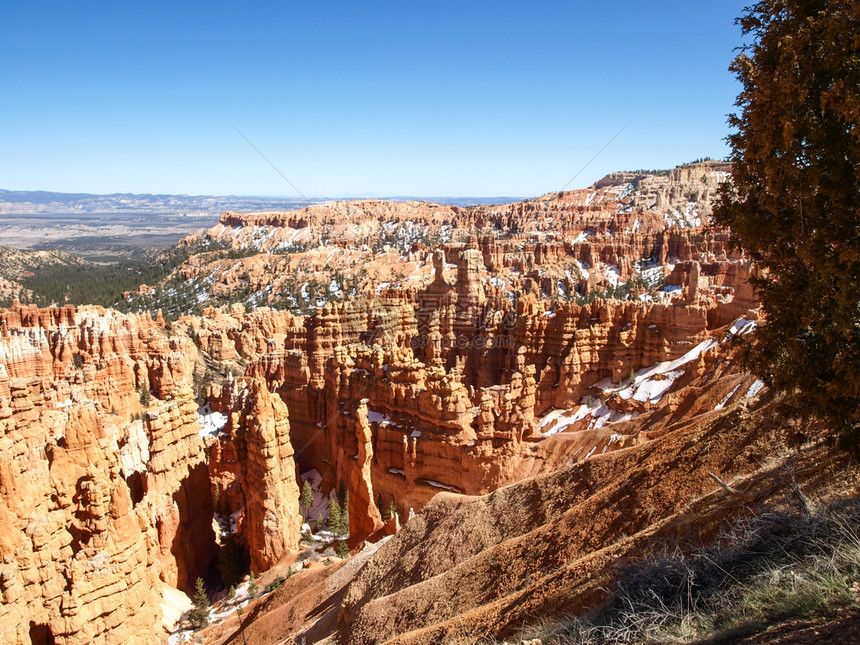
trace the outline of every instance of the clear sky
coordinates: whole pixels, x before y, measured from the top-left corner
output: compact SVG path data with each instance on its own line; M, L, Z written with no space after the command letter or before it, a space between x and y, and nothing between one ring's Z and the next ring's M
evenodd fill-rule
M201 1L112 2L5 0L0 5L0 188L94 193L133 192L295 196L295 192L230 126L234 123L305 195L532 196L560 189L627 123L627 127L570 186L584 187L612 170L669 167L704 156L719 158L726 154L727 117L740 86L727 68L742 38L734 20L748 0L642 2L370 1L239 2Z

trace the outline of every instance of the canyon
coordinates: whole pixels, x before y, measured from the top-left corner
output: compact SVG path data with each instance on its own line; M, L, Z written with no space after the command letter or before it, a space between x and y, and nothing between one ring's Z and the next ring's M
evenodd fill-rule
M190 248L215 243L236 253L193 253L164 283L187 285L204 304L210 296L238 294L233 303L166 318L159 310L124 313L98 307L14 305L0 312L0 590L0 643L148 643L168 640L164 601L176 590L191 593L199 577L216 589L221 581L217 563L228 538L237 540L255 574L289 568L289 579L255 603L247 626L256 642L439 642L467 627L495 636L571 604L585 609L603 595L612 559L631 557L652 538L693 530L708 535L741 505L708 474L759 482L775 478L776 465L758 469L780 442L762 429L773 405L765 385L739 367L740 340L762 322L750 279L756 268L731 245L728 232L707 226L717 188L727 178L728 164L704 161L660 173L613 173L589 188L503 205L470 207L376 200L314 204L292 212L224 213L215 227L181 242ZM341 498L348 511L348 536L315 543L331 503ZM238 617L235 611L202 633L206 643L237 642ZM302 483L314 483L314 513L301 508ZM331 549L344 541L352 557L339 559ZM824 455L806 457L811 474Z

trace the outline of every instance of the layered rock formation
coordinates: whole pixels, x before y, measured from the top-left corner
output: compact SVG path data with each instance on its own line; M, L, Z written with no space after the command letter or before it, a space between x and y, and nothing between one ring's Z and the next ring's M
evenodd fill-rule
M351 474L349 481L349 489L351 493L349 500L349 531L351 536L367 536L372 535L382 528L383 524L380 511L377 506L374 497L371 469L371 464L373 457L372 435L368 419L367 399L361 399L354 415L356 438L358 448L357 463Z
M270 394L266 382L261 378L255 378L250 383L238 427L232 430L244 443L243 476L242 482L245 499L245 512L244 533L251 557L251 570L263 571L275 564L288 550L297 549L301 524L299 512L299 491L293 456L294 452L290 439L290 427L287 407L277 395Z
M158 537L147 510L135 506L124 478L116 443L117 427L99 415L95 406L76 406L65 412L38 406L42 384L35 378L28 383L13 382L13 403L25 401L32 406L0 422L4 446L0 458L0 504L3 569L0 575L4 602L0 606L0 643L21 643L47 633L60 643L114 643L130 636L142 643L159 619L158 570L153 556Z
M205 453L200 436L197 409L189 387L182 398L159 405L145 414L146 434L150 438L149 459L138 472L145 473L143 499L155 514L161 567L160 576L165 583L183 590L193 589L196 578L205 574L215 552L214 535L212 527L213 507Z
M270 390L277 391L290 410L293 442L302 449L296 458L302 470L318 469L329 489L348 484L352 500L366 499L365 481L386 505L393 500L402 514L424 505L439 489L479 495L520 478L524 468L532 468L530 445L542 440L541 419L555 410L582 409L581 416L568 426L571 431L631 417L665 404L661 399L605 396L612 388L598 383L621 384L637 371L681 357L740 316L755 317L753 295L745 280L749 271L741 261L675 262L672 275L683 285L660 300L597 300L585 305L541 299L537 293L526 293L514 300L479 279L486 266L478 249L460 250L452 272L443 251L435 252L435 277L423 290L386 289L375 296L320 308L314 316L293 319L276 339L267 341L265 354L249 354L248 378L265 378ZM361 401L365 401L372 438L371 477L357 476L364 463ZM367 523L350 514L359 538L377 529L374 505L366 505ZM237 317L243 329L260 327L259 319L285 315L259 311ZM688 373L687 382L703 372L697 367ZM599 404L585 411L585 401L592 399ZM223 450L229 451L230 438L222 438ZM262 347L259 339L243 345ZM671 388L676 375L671 375L665 389Z
M589 189L549 194L536 199L502 205L477 206L468 208L419 202L395 202L383 200L366 200L317 204L287 213L223 213L219 224L209 232L214 237L230 236L239 244L252 245L268 252L301 241L316 246L331 242L364 240L396 230L398 224L407 224L409 229L426 227L462 229L471 233L493 229L505 232L553 233L565 237L576 237L576 233L587 230L593 233L635 231L644 233L657 232L669 227L699 226L711 213L711 202L720 183L728 179L729 163L711 161L681 166L664 173L614 173L601 180ZM401 237L411 237L408 233L397 233Z
M0 642L16 643L32 639L70 643L150 642L160 623L160 581L184 588L207 569L214 551L211 498L190 379L195 347L186 339L168 338L149 316L123 316L96 308L41 309L17 307L0 314L0 465L0 511L3 603L0 607Z
M671 271L676 260L708 262L731 260L725 233L703 234L718 184L727 178L727 163L703 162L660 173L616 173L587 189L558 193L512 204L466 208L425 203L370 200L319 204L288 213L223 214L221 223L207 232L204 240L233 248L242 258L229 258L220 253L196 255L180 268L178 276L202 295L225 299L238 295L250 306L268 305L309 315L316 307L389 286L424 288L433 277L433 253L442 246L449 266L464 248L480 249L486 269L481 269L481 282L489 281L512 294L534 289L550 298L571 299L575 292L604 291L634 279L643 286L656 284Z

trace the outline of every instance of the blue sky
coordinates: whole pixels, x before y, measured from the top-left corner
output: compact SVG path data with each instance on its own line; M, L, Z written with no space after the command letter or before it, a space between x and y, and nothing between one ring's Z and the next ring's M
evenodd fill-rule
M690 2L327 2L33 2L6 0L0 9L0 188L81 192L140 192L295 196L293 189L230 127L234 123L304 194L319 196L404 195L433 196L533 196L559 189L624 126L623 132L570 186L584 187L611 170L668 167L703 156L720 157L728 153L726 116L740 87L727 68L742 38L734 20L748 1Z

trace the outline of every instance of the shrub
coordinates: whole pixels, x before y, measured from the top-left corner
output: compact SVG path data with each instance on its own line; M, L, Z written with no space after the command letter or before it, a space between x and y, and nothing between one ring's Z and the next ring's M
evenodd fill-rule
M268 585L264 588L264 593L269 593L275 590L281 586L285 579L284 577L278 576Z

